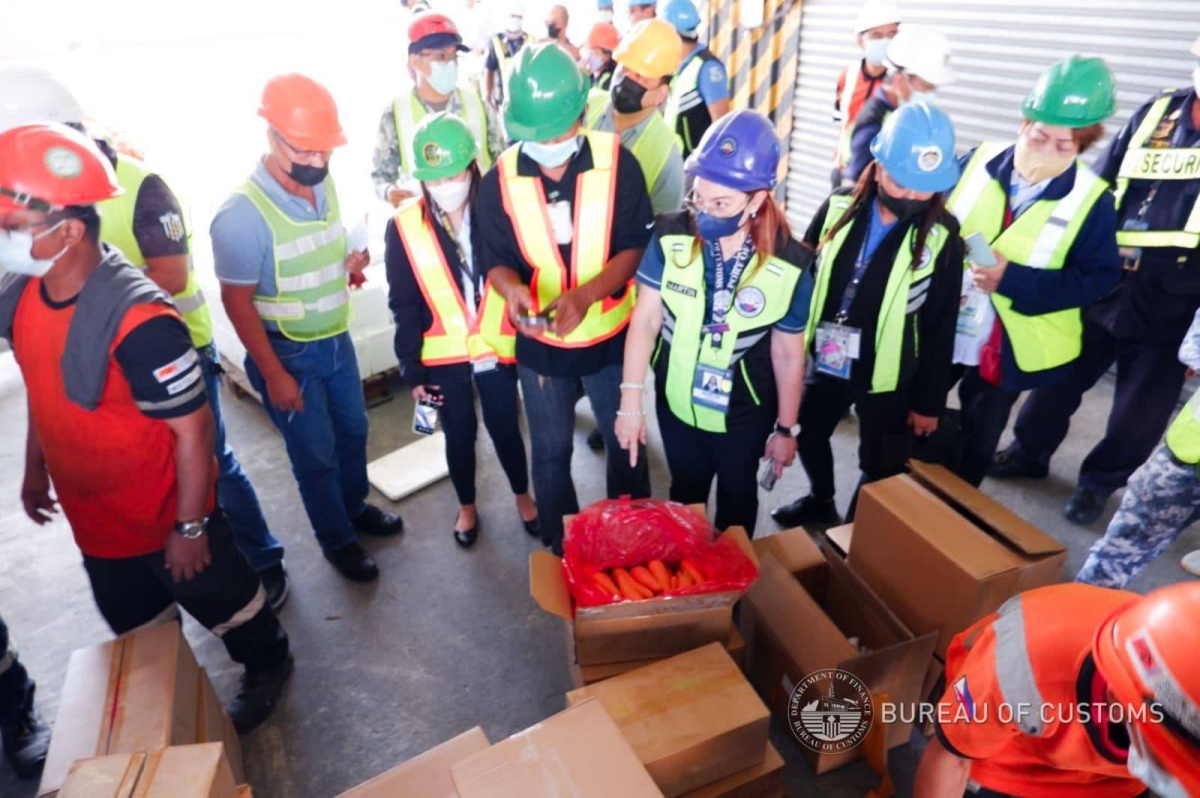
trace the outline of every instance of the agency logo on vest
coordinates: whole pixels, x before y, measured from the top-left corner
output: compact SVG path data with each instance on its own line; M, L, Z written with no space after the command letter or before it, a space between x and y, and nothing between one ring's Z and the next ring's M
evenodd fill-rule
M788 707L788 721L793 733L802 745L817 753L831 754L851 750L859 745L865 740L874 720L874 711L869 690L853 673L839 669L823 669L809 674L791 690Z
M761 314L766 306L766 297L760 288L750 286L740 290L736 295L735 306L738 313L747 318L753 318Z

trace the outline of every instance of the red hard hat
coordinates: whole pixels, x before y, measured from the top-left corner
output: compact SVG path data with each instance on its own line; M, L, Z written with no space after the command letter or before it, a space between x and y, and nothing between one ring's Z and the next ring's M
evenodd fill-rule
M619 33L613 24L605 22L599 22L594 25L588 35L586 46L591 49L603 49L611 52L617 48L619 41Z
M264 88L258 113L290 144L301 149L321 151L329 151L346 143L346 138L339 121L336 104L331 94L324 86L301 74L291 73L272 78Z
M1193 795L1200 795L1200 655L1200 582L1185 582L1162 588L1134 601L1113 613L1098 629L1093 645L1093 657L1109 688L1123 707L1156 706L1161 712L1162 722L1152 713L1146 715L1146 723L1135 717L1133 724L1157 762L1172 775Z
M414 16L408 28L409 53L415 53L428 49L437 49L453 45L460 51L466 51L470 49L463 45L461 36L454 22L442 13L422 12Z
M117 180L111 163L89 138L71 128L56 124L32 124L11 128L0 135L0 212L32 208L41 210L81 205L91 205L124 193Z

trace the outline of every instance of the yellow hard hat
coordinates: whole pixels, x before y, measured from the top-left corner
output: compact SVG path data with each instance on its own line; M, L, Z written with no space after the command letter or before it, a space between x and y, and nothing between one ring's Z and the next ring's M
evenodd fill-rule
M614 60L628 70L649 78L670 76L675 73L682 58L682 41L673 25L662 19L654 18L639 22L623 37L613 54Z

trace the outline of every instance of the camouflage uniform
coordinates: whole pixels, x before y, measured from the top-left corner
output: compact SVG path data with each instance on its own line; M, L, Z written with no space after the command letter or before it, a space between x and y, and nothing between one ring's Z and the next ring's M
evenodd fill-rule
M1200 473L1197 466L1180 462L1163 443L1131 477L1119 509L1111 521L1104 537L1092 546L1085 564L1074 580L1112 588L1122 588L1175 541L1187 528L1200 519ZM1196 315L1179 351L1179 360L1190 369L1200 372L1200 310Z

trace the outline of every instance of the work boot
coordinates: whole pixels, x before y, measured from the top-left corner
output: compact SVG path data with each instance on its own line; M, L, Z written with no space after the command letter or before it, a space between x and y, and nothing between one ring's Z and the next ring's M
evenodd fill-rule
M352 522L352 526L357 533L380 537L386 537L398 534L403 530L403 521L399 514L384 510L373 505L367 504L364 510Z
M44 766L50 741L51 731L42 719L34 704L35 686L31 681L26 688L24 704L14 723L0 727L0 733L6 758L19 778L24 779L32 778L40 774Z
M987 473L989 477L1000 479L1019 478L1033 478L1040 479L1048 476L1048 467L1040 467L1011 447L1006 450L997 452Z
M586 444L591 451L601 452L605 450L605 441L602 434L598 428L594 428L589 434L586 439Z
M379 570L376 562L357 542L353 542L336 550L323 550L325 558L330 561L344 577L353 581L368 582L378 578Z
M812 495L808 495L792 503L775 509L771 514L774 521L783 528L791 528L801 526L817 528L837 526L841 524L842 520L838 513L833 499L820 499Z
M277 703L285 682L290 678L293 670L293 656L289 653L286 659L279 665L272 669L253 672L246 671L242 675L239 690L229 707L229 715L235 729L239 734L243 734L257 727L270 715Z
M1180 565L1185 571L1194 576L1200 577L1200 549L1193 551L1181 558Z
M281 562L258 573L262 583L272 610L278 613L285 603L290 591L290 586L286 570Z
M1077 487L1074 493L1064 507L1063 516L1072 523L1081 526L1091 525L1103 514L1109 494L1102 495L1082 487Z

